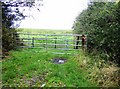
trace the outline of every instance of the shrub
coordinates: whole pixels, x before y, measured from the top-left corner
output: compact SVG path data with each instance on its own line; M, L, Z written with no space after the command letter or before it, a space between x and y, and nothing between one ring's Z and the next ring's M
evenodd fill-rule
M116 3L106 3L100 2L102 3L95 2L91 4L90 4L88 8L85 10L77 17L73 27L74 28L74 32L77 33L83 34L87 34L87 51L90 53L94 53L92 52L98 53L100 54L101 52L105 54L103 55L101 55L105 57L105 59L107 58L112 61L114 61L119 64L120 64L120 39L120 29L119 31L120 25L120 16L120 2Z

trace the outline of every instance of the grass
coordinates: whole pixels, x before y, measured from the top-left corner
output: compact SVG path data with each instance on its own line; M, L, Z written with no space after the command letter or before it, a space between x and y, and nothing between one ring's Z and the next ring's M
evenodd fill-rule
M33 86L39 87L43 85L43 84L47 87L79 87L77 86L84 87L92 87L97 85L88 80L90 79L86 79L87 75L87 74L86 70L82 69L79 64L74 55L60 55L52 54L50 50L46 52L45 50L39 49L22 49L24 50L16 51L11 51L9 56L10 57L3 60L3 64L2 70L3 68L3 76L2 74L3 82L3 86L10 86L14 87L18 86L22 87ZM52 59L58 57L60 57L67 58L67 62L63 64L55 64L51 62L51 58Z
M49 33L50 34L68 34L72 33L73 30L71 29L66 30L56 29L37 29L23 28L18 28L17 31L19 32L23 32L36 33L40 33L45 34Z
M102 60L99 56L91 56L85 52L80 49L81 50L73 51L75 50L68 51L52 49L46 49L48 50L35 48L31 49L30 48L28 49L21 49L10 51L8 56L2 60L2 80L3 86L16 87L43 87L41 86L48 87L97 87L101 86L106 87L114 87L119 86L120 74L118 70L120 70L116 65L107 61ZM71 31L61 31L51 30L53 31L45 30L23 29L20 31L26 32L37 33L39 32L44 34L45 33L53 34L54 33L59 34L64 33L62 34L71 33ZM51 62L51 58L52 59L58 57L66 58L67 62L63 64L55 64ZM64 54L55 54L52 52L57 52L66 53ZM72 54L67 54L68 52Z
M23 29L17 29L21 31L21 32L25 32L34 33L36 34L21 34L19 35L22 40L27 43L24 43L27 47L29 45L31 47L33 46L33 44L32 42L34 42L34 47L46 47L47 45L47 48L56 48L54 47L61 48L68 48L72 49L75 47L72 45L75 45L75 37L73 36L66 36L62 35L64 36L54 35L47 35L46 37L46 34L72 34L72 30L50 30L36 29L25 29L21 28ZM27 40L29 37L30 40ZM58 44L56 47L55 44ZM25 39L23 38L27 38L27 39ZM69 44L68 45L68 46L65 45ZM47 41L46 39L47 36ZM38 34L39 33L41 34ZM33 40L34 38L34 41ZM28 43L29 41L29 44ZM63 45L60 45L61 44Z
M26 43L25 45L28 45L27 41L28 43L29 41L29 46L32 46L33 39L34 37L34 46L37 47L41 47L39 46L44 47L47 42L47 47L49 48L50 47L54 48L56 46L54 45L49 45L52 44L67 44L70 46L67 47L72 48L74 47L70 45L69 44L75 44L74 40L73 42L74 38L73 36L52 36L48 35L47 38L47 40L45 34L43 35L45 36L41 35L36 35L38 34L34 35L30 34L31 35L25 34L26 35L20 34L20 38L24 40L23 41L27 42ZM61 45L57 46L57 48L65 48L66 46L65 45L59 46ZM23 38L27 38L27 39L23 39ZM27 40L28 38L31 40Z
M119 86L119 68L116 67L116 65L110 64L107 62L103 60L98 57L92 57L88 55L81 50L73 52L72 50L71 53L76 53L74 54L69 54L71 55L66 54L60 55L51 53L54 51L57 51L55 50L34 49L22 49L17 51L12 51L10 52L8 57L2 60L2 80L3 86L19 87L40 87L44 85L46 87L97 87L101 86L106 87L114 87ZM66 58L67 62L63 64L55 64L51 62L51 58L52 59L58 57Z

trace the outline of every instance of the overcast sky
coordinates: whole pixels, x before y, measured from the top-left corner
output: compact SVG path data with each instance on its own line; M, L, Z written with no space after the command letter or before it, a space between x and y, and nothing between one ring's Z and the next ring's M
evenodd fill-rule
M48 29L71 29L75 20L75 19L81 11L87 8L87 0L43 0L43 4L45 4L41 7L40 8L40 12L35 9L32 9L32 10L28 12L27 10L26 13L31 15L34 17L27 18L21 22L21 23L20 27L23 28L33 28Z

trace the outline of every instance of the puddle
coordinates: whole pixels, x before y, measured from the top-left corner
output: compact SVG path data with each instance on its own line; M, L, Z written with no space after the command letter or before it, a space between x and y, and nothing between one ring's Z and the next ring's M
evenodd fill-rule
M65 58L55 58L51 60L53 61L52 62L56 64L62 64L66 62L68 60Z

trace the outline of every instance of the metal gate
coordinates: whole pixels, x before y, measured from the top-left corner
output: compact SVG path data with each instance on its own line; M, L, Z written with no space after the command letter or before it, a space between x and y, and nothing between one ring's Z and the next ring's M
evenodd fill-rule
M82 35L78 34L48 34L32 33L20 33L20 32L18 33L21 40L17 42L24 45L20 46L17 47L21 48L43 48L47 50L49 49L53 50L52 49L56 50L54 49L59 50L68 50L66 51L70 50L79 50L82 46ZM84 46L86 47L86 43ZM79 40L78 38L79 36ZM77 49L76 48L77 46Z

